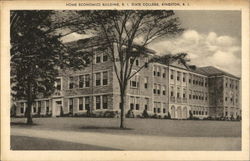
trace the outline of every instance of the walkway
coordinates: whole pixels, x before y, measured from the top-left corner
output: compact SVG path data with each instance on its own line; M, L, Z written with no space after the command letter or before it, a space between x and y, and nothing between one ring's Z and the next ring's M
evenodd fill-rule
M74 143L87 144L97 146L107 147L116 149L129 150L241 150L241 138L237 137L182 137L154 136L140 135L136 135L128 134L130 135L120 134L112 134L93 132L86 132L64 131L59 131L31 129L19 128L11 128L11 135L18 136L22 136L35 137L47 139L52 139L60 141L66 141Z

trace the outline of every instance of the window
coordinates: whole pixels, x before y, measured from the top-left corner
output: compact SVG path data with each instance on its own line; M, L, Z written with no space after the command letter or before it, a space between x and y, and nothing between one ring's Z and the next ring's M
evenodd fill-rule
M102 104L103 108L104 109L108 109L108 99L107 95L104 95L102 98L103 106Z
M136 97L136 110L139 110L140 109L139 98L140 97Z
M79 78L79 83L78 84L79 88L83 88L84 86L84 75L80 75Z
M161 87L159 83L157 86L157 94L160 95L160 89Z
M101 107L101 97L100 96L96 96L96 109L100 109Z
M156 108L154 108L154 113L156 113Z
M207 80L206 78L205 80L205 86L207 86L208 85Z
M70 98L69 101L69 111L72 115L73 111L73 98Z
M103 62L106 62L108 59L108 55L107 54L103 54Z
M73 77L69 77L69 89L73 89L74 87Z
M101 61L101 55L96 55L96 63L100 63Z
M171 72L170 78L173 79L174 77L174 73L172 69Z
M46 112L48 115L49 111L49 101L47 99L45 103L46 103Z
M177 88L177 98L180 98L180 88Z
M166 95L166 87L164 86L162 86L162 94L165 95Z
M107 85L108 83L108 72L103 72L103 85Z
M61 79L59 78L57 79L56 80L56 85L55 85L57 90L61 90Z
M154 86L153 93L156 94L157 88L156 90L157 86L155 83Z
M171 90L170 94L171 92L171 97L175 96L174 95L174 89L171 85Z
M193 82L192 81L192 76L193 75L189 74L189 83Z
M144 77L144 88L148 88L148 77Z
M153 66L153 75L156 76L156 68L157 67Z
M33 109L33 113L34 113L38 112L36 111L37 109L35 104L36 103L32 104Z
M38 113L41 113L41 101L39 101L37 102L38 108Z
M166 69L164 68L162 68L162 77L165 78L166 76L166 72L165 74Z
M133 110L134 108L135 98L134 97L130 97L130 109Z
M145 68L148 68L148 57L145 57Z
M161 74L160 73L160 68L161 67L157 66L157 75L159 78Z
M147 110L148 109L149 99L147 98L145 98L145 103L144 108Z
M24 104L25 103L21 103L20 113L23 114L24 112L24 107L25 109Z
M134 88L138 88L139 86L139 77L140 76L136 75L132 77L130 81L130 86Z
M85 87L90 87L90 75L88 74L86 75L85 76Z
M227 101L227 97L225 97L225 101Z
M101 73L96 73L95 76L96 81L94 82L96 82L96 86L100 86L101 84Z
M167 112L166 108L167 110L167 106L166 103L163 103L163 113L166 113Z
M85 97L85 106L86 110L90 110L90 97Z
M130 64L132 65L134 61L134 59L130 58Z
M157 112L160 113L161 113L161 108L157 108Z
M177 81L181 80L180 79L180 72L177 72Z
M79 111L82 111L83 109L83 98L81 96L79 99L78 97L79 108L78 106Z
M209 112L205 111L205 115L208 115L208 113Z
M136 66L139 66L139 60L137 58L135 61Z
M183 73L183 82L186 82L186 75L187 74Z

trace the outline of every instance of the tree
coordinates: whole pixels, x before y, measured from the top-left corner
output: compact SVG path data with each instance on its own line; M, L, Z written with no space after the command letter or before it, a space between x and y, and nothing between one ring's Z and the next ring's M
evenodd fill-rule
M12 96L18 99L27 99L27 105L26 114L27 120L27 124L32 124L32 104L37 97L45 97L51 95L55 89L55 81L58 74L59 68L63 69L67 67L71 67L77 69L84 67L87 59L87 53L75 52L63 45L60 40L61 36L60 34L55 34L56 28L52 28L51 16L55 13L51 11L36 11L11 11L10 23L11 39L11 47L10 51L11 55L11 80Z
M124 111L127 88L129 80L138 72L144 68L148 63L144 64L134 73L132 73L133 65L136 58L148 53L147 45L155 40L165 36L175 35L183 31L178 20L173 11L169 10L114 10L98 11L94 10L92 11L78 11L78 14L83 17L87 17L89 24L89 31L93 32L97 36L101 38L99 39L106 42L106 46L109 50L109 56L113 63L115 73L119 83L120 91L120 98L121 102L120 106L121 112L121 117L120 128L124 128ZM77 30L74 31L78 32Z

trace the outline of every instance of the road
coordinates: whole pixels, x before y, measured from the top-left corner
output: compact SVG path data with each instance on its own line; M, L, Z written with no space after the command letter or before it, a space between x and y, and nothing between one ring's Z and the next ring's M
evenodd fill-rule
M83 144L87 144L95 146L107 147L115 149L128 150L190 150L207 150L205 151L214 150L241 150L241 137L178 137L141 135L129 134L113 134L93 132L64 131L60 130L47 130L45 129L41 130L37 129L15 128L11 128L11 136L24 136L36 138L51 139L59 141L66 141L74 143Z

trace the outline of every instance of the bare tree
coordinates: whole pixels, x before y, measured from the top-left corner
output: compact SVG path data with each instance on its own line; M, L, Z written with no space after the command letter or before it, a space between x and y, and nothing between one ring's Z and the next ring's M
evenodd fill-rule
M176 17L174 12L170 10L112 10L102 11L79 11L78 14L82 16L88 18L89 26L89 31L92 32L102 40L107 42L106 46L109 50L109 56L113 63L115 73L118 80L120 89L121 109L121 117L120 128L124 128L124 108L126 97L127 88L129 80L147 64L143 64L137 71L132 73L133 65L136 58L141 56L142 54L146 54L148 51L146 47L153 41L162 37L176 35L184 30L180 27L179 19Z

